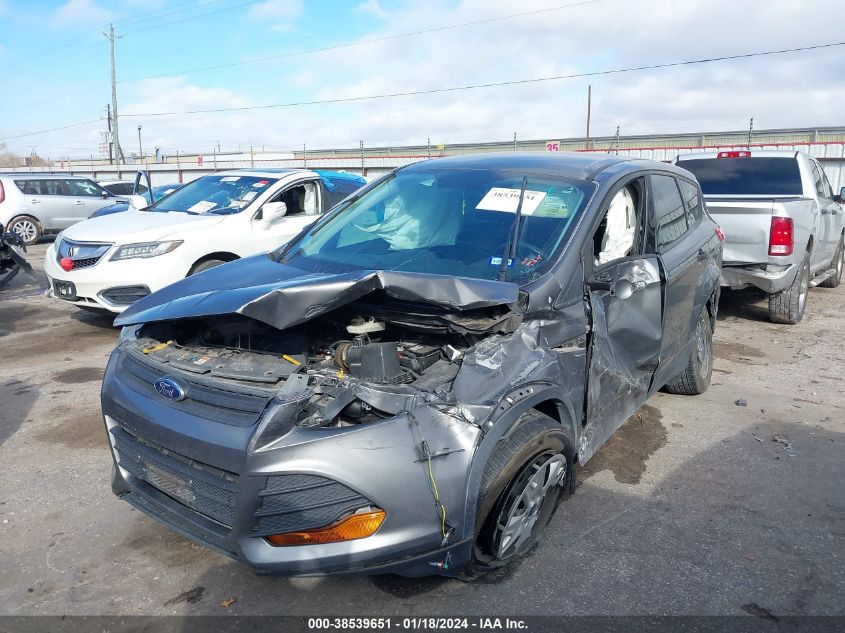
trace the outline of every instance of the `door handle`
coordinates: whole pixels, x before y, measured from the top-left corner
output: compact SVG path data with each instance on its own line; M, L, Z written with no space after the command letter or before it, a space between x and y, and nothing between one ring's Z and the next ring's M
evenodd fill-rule
M73 203L76 205L80 205L78 206L84 205L84 201L80 201L78 200Z
M40 200L34 199L29 200L30 204L40 204L41 202Z
M835 208L831 209L831 215L836 215L838 212L839 211Z
M829 210L826 208L822 208L821 210L821 214L824 215L829 213Z

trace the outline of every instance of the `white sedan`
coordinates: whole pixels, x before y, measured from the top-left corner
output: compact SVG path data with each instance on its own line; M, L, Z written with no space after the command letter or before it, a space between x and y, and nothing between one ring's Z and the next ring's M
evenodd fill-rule
M340 172L281 169L250 169L221 172L194 180L146 209L132 208L125 212L88 219L64 230L47 250L43 267L51 282L47 294L87 309L119 313L141 298L180 279L242 257L272 250L285 243L327 210L366 183L361 177ZM140 207L146 204L142 197L133 197L133 205Z

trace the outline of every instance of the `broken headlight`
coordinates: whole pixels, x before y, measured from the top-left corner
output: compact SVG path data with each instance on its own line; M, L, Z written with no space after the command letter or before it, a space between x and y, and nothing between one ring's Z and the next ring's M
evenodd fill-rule
M184 242L181 240L168 241L128 244L119 247L110 259L111 261L135 258L147 258L162 255L172 251Z

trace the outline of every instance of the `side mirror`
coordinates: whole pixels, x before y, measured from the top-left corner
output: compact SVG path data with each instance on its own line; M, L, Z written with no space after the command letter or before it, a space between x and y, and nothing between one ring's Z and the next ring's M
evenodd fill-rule
M149 207L149 203L144 196L140 195L132 195L129 199L129 203L130 207L141 212Z
M843 194L837 194L833 196L833 201L839 204L843 204Z
M110 197L111 195L109 191L105 189L103 189L101 193L101 194L104 199Z
M265 222L270 223L286 215L287 207L285 202L270 202L263 204L261 212L261 219Z

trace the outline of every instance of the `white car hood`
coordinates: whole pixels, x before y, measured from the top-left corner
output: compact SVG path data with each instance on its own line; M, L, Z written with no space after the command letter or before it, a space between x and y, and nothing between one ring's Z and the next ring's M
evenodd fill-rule
M123 212L88 219L73 225L63 231L64 237L71 240L91 242L132 243L161 240L167 238L178 238L189 231L206 229L223 221L226 216L220 215L195 215L179 212L144 212L131 209Z

